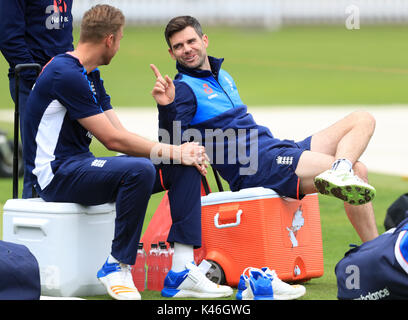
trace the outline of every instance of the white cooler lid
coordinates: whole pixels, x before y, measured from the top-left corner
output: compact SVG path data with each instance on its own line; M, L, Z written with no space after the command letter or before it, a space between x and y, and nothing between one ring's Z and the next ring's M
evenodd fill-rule
M232 191L214 192L206 196L201 196L201 202L202 206L241 201L247 201L259 199L271 198L275 198L280 197L274 190L266 188L260 187L256 187L252 188L248 188L233 192Z
M115 210L115 203L106 203L101 205L89 206L84 206L76 203L60 202L47 202L39 198L31 198L29 199L11 199L7 200L3 208L3 212L21 212L42 213L65 214L97 214L110 213Z

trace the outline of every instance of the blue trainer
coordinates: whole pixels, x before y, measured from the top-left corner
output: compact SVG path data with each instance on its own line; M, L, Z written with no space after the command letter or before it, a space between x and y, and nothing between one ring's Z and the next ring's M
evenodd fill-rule
M236 300L257 300L256 294L255 292L257 288L253 285L263 282L267 283L266 282L265 278L269 280L271 287L273 295L273 300L291 300L296 299L302 296L306 293L305 287L301 285L291 285L286 283L279 279L279 278L274 270L270 270L267 266L260 269L249 267L244 270L240 278L238 285L238 289L236 295ZM262 278L262 282L261 280L256 281L255 279Z
M247 283L247 289L243 294L243 300L273 300L274 296L271 279L261 270L257 269L251 269L250 272L250 276Z
M233 292L232 287L217 284L209 280L205 275L202 270L193 263L186 264L186 269L180 272L169 271L164 280L164 287L160 294L164 297L183 297L206 298L212 298L232 296Z
M236 299L238 300L242 300L242 294L245 289L246 291L247 286L246 285L246 279L249 277L244 274L241 274L239 282L237 288Z

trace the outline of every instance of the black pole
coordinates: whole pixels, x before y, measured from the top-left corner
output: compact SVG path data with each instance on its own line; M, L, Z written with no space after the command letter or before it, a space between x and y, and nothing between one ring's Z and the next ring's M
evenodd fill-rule
M210 189L208 183L208 182L205 176L202 175L201 177L202 183L205 193L205 195L208 195L210 193Z
M18 163L19 129L19 116L20 118L19 109L19 95L20 83L19 85L20 77L20 72L27 69L35 69L38 75L41 71L41 65L34 63L30 63L26 64L20 64L16 65L15 70L15 99L14 122L14 138L13 161L13 199L18 198Z
M15 100L14 123L14 136L13 159L13 199L19 198L18 197L18 153L19 131L19 73L16 68L15 75Z
M221 180L219 176L219 174L217 170L213 167L212 166L213 171L216 181L218 189L220 192L224 191Z

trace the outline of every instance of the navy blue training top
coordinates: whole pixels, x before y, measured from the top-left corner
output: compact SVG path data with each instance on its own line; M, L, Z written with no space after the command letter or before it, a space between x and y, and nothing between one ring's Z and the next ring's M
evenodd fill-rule
M247 106L241 101L236 84L231 76L220 67L225 59L219 59L209 56L211 70L189 69L178 63L176 65L179 72L176 76L174 82L176 94L175 99L171 104L164 106L158 105L159 115L159 129L165 129L169 134L169 142L160 135L163 131L159 132L159 138L164 142L177 143L188 141L191 133L196 142L198 134L190 129L197 129L207 152L212 160L212 164L229 184L233 192L249 185L263 186L268 184L269 175L276 170L276 165L272 158L272 149L286 147L293 147L293 140L281 140L274 137L268 128L257 124L251 114L247 112ZM247 160L256 155L256 161ZM183 137L174 142L174 138L179 136ZM235 143L236 149L231 148L231 143ZM256 154L251 154L251 150L256 150ZM256 162L256 167L250 166ZM229 136L236 140L227 139ZM174 131L179 129L179 133ZM179 126L175 127L176 122Z
M24 142L23 151L25 164L32 176L36 188L39 187L41 191L51 182L58 167L65 161L74 157L78 158L92 156L89 148L92 138L92 134L79 124L77 120L98 114L111 109L110 98L106 92L98 68L88 74L77 58L69 54L62 54L55 57L47 64L38 78L27 101L26 114L24 121Z
M73 45L72 26L73 20L71 12L73 0L2 0L0 3L0 50L10 65L9 76L13 76L15 65L23 63L39 63L42 67L53 57L58 54L73 50ZM33 70L22 71L22 78L29 80L35 80L35 74Z
M408 299L408 218L406 218L395 228L391 229L372 240L364 243L346 252L345 256L338 262L335 268L335 273L337 278L338 294L337 292L338 299L375 300L391 300Z

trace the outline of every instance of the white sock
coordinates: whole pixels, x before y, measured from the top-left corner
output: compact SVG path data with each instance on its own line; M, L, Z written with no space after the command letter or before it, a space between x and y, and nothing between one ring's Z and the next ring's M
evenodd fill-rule
M111 255L109 255L108 259L108 263L118 263L120 262Z
M174 251L172 261L172 265L171 270L175 272L180 272L184 270L185 270L185 265L190 262L194 262L194 248L192 245L188 245L174 242Z
M332 166L332 170L341 170L348 171L352 172L352 163L347 159L339 159L335 161Z

